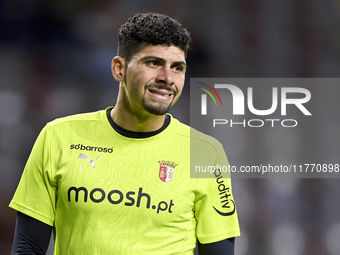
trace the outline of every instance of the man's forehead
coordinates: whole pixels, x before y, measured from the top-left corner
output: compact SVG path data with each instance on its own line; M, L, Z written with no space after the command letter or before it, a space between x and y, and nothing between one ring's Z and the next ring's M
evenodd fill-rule
M178 62L184 62L185 64L185 54L183 50L178 47L171 45L172 46L164 45L148 45L146 46L145 46L135 54L134 54L133 58L136 58L136 60L153 57L163 59L167 61Z

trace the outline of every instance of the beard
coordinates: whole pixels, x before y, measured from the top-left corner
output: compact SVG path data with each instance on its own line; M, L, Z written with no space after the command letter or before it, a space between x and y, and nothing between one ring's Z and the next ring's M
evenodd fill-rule
M172 101L168 104L167 104L163 102L146 102L146 101L143 97L142 104L143 108L150 113L156 115L162 115L167 114L172 105Z
M163 115L167 113L173 104L173 100L169 102L163 102L161 101L157 102L147 101L144 97L142 100L142 105L145 110L152 114L157 115ZM171 92L172 92L174 98L176 94L176 93L174 90L163 85L159 84L156 84L152 85L146 86L146 90L151 87L161 89L165 89Z

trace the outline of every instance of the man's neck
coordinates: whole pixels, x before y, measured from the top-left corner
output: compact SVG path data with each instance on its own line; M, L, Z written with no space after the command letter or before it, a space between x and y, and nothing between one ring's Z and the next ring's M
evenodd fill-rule
M161 116L150 114L144 115L132 114L123 109L118 109L121 108L117 105L116 107L111 110L111 114L110 115L114 122L121 127L127 130L138 132L150 132L155 131L159 129L163 126L165 119L165 115L159 115Z

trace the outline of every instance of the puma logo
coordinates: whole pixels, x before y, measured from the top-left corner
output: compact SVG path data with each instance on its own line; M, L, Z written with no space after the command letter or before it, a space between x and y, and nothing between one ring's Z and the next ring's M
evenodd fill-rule
M78 157L79 158L83 159L89 162L90 162L90 163L93 168L94 171L95 169L95 161L102 156L98 156L95 160L92 160L86 156L87 155L81 153ZM80 172L81 170L81 166L79 170Z

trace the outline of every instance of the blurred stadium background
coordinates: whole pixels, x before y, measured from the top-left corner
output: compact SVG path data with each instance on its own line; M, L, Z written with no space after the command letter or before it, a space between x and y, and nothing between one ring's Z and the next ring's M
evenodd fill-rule
M128 1L108 0L95 1L37 0L0 0L0 207L0 254L10 254L16 216L16 212L7 207L17 185L31 148L39 132L46 122L58 117L82 112L95 111L115 104L118 85L113 79L110 72L110 61L116 54L116 32L121 23L136 12L151 11L167 14L180 20L192 33L193 43L188 59L187 85L190 77L340 77L340 3L336 0L236 0L205 1L197 0L178 1L132 0ZM240 218L242 236L236 240L236 255L340 255L340 179L239 179L232 181ZM339 130L329 127L324 130L313 130L312 126L303 137L297 136L298 142L314 144L324 153L318 157L327 159L328 148L326 141L330 139L339 139ZM189 99L187 86L183 97L171 111L182 122L189 124ZM265 145L261 150L253 151L260 156L268 155ZM264 133L262 137L257 137L257 142L266 138Z

